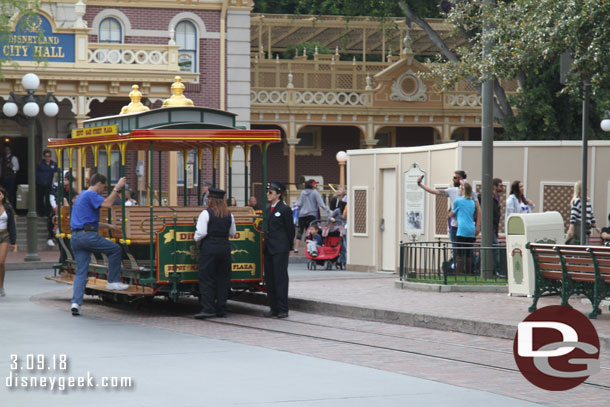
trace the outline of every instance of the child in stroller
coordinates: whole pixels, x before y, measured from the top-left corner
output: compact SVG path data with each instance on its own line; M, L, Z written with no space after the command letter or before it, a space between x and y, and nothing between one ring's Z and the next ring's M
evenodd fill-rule
M308 240L312 241L311 247L313 247L315 236L319 237L321 232L322 243L319 247L316 243L317 255L314 255L315 252L310 252L308 243L308 249L306 256L309 260L308 265L308 269L315 271L318 265L325 266L326 271L332 269L333 265L338 269L343 269L343 263L340 258L344 229L343 225L337 223L333 223L329 220L325 224L317 220L312 222L308 229Z
M314 257L318 257L318 247L322 246L323 242L319 225L315 224L309 227L310 236L308 234L307 245L307 252L310 256Z

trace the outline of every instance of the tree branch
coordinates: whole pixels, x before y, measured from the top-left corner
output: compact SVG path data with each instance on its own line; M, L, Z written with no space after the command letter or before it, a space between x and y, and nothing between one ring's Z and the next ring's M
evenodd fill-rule
M416 24L424 31L439 50L441 54L451 62L460 62L459 57L447 46L445 42L435 30L424 20L418 17L410 8L404 0L399 0L399 6L405 15L408 21ZM513 112L504 90L497 79L494 80L494 94L495 94L493 110L494 117L501 122L508 116L513 116ZM466 80L473 84L480 96L483 87L472 77L466 78ZM470 40L463 29L461 30L471 46L472 44Z
M403 0L399 1L399 6L405 15L406 19L416 24L424 30L432 42L434 43L441 53L444 56L450 61L455 62L459 62L458 56L450 50L443 40L435 30L424 20L418 17Z

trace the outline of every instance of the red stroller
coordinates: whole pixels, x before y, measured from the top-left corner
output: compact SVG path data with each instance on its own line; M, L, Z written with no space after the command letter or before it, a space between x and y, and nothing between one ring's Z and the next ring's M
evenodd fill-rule
M311 227L318 223L322 233L323 243L321 247L318 247L318 256L312 256L307 250L306 256L309 260L306 267L310 270L316 270L318 265L324 266L326 270L331 270L334 264L336 269L343 269L343 262L339 261L340 254L341 250L342 238L345 232L344 227L341 225L331 223L324 225L319 221L315 220L310 224L307 235L308 239L311 237Z

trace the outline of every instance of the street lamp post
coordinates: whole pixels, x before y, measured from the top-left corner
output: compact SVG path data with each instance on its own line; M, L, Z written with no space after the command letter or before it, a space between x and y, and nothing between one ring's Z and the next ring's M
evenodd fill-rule
M339 164L340 168L340 185L345 185L345 167L347 159L347 155L345 151L338 151L336 155L336 159Z
M28 121L28 201L27 224L27 254L24 259L26 261L39 261L40 258L37 252L37 223L38 221L36 212L35 191L36 180L35 177L36 166L35 145L35 119L40 111L39 103L44 103L43 110L44 114L49 117L53 117L57 115L59 108L55 102L52 93L48 92L46 96L42 97L34 94L40 84L38 76L32 73L27 73L22 78L22 84L27 93L26 95L16 95L11 91L9 101L4 104L2 110L5 116L9 117L13 117L18 113L19 105L22 105L22 110Z

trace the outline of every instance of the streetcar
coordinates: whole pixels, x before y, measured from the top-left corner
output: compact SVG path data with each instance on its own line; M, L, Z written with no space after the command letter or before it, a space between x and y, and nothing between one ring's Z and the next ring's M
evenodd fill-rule
M92 172L97 171L99 154L105 152L108 163L107 176L111 192L111 157L118 152L119 178L125 176L126 158L130 151L138 151L138 160L145 157L143 165L137 166L146 183L145 205L126 206L125 188L121 193L121 203L109 209L100 209L100 221L121 227L119 232L100 228L100 234L120 245L123 253L122 282L130 285L126 291L110 291L106 290L107 260L103 254L92 255L85 293L91 295L97 295L106 300L131 301L135 299L163 296L174 302L183 296L199 296L198 277L198 247L193 238L198 217L202 210L202 177L204 151L210 151L212 163L212 186L216 187L222 153L228 165L228 200L232 195L232 156L237 145L243 149L245 158L245 201L248 196L248 159L255 148L260 152L262 165L262 185L266 185L266 153L269 144L282 141L279 130L245 130L235 126L235 114L219 110L194 106L182 94L179 78L171 87L174 94L161 108L149 110L140 103L141 94L135 85L130 95L132 102L118 115L94 118L84 121L83 128L73 130L71 139L49 139L48 147L56 150L59 166L58 185L63 186L64 171L69 176L76 171L81 175L81 187L85 190L85 165L93 160ZM231 206L238 233L231 239L232 271L231 286L233 290L264 290L262 253L266 211L258 212L249 207ZM70 215L74 190L72 181L65 202L63 188L58 187L57 238L60 249L60 260L54 267L54 274L45 278L61 283L72 284L76 269L76 262L70 246ZM182 155L184 163L183 194L182 205L171 204L162 195L161 187L164 177L167 182L168 163L162 162L163 152L177 152ZM195 203L187 193L187 168L197 181ZM188 164L187 156L196 152L196 165ZM72 168L74 155L80 153L79 168ZM63 158L67 154L70 165L65 167Z

